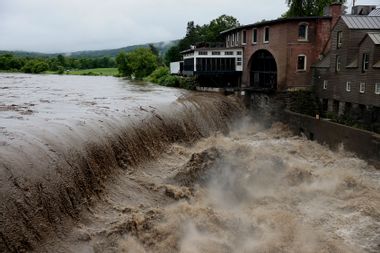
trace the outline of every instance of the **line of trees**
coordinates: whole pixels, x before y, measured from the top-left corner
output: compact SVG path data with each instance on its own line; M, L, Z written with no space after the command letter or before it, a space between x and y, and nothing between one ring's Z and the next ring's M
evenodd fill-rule
M47 71L53 71L58 73L62 73L67 70L78 69L107 68L116 67L116 62L114 58L110 57L89 58L79 57L73 57L58 55L55 57L26 57L18 56L11 54L4 54L0 56L0 70L7 71L12 71L28 73L41 73Z
M333 3L339 3L343 4L347 1L345 0L286 0L286 2L289 8L287 12L282 16L285 17L293 17L314 16L322 16L325 7L328 6Z
M167 52L164 60L167 65L171 62L177 61L181 60L181 56L180 52L184 50L189 49L191 45L194 45L198 43L206 43L225 42L220 32L239 26L240 24L238 20L234 16L222 15L221 16L213 20L209 24L199 25L195 25L193 21L188 22L186 30L186 34L184 38L179 41L178 45L171 47Z
M188 88L192 88L192 80L176 76L171 75L168 67L170 62L182 60L180 52L190 48L190 46L199 43L211 43L224 42L224 40L220 33L225 30L238 26L239 26L238 20L231 16L223 15L209 22L209 24L201 25L195 25L193 21L188 22L185 37L178 42L178 44L170 48L162 58L157 49L152 44L147 48L139 48L127 53L125 52L120 52L116 58L116 62L120 75L130 78L139 79L143 79L166 86Z

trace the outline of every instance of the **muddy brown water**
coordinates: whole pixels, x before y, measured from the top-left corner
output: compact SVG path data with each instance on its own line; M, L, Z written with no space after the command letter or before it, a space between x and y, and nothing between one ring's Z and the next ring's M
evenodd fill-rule
M380 171L342 149L333 150L290 133L286 125L277 123L268 129L246 117L240 103L233 98L164 88L148 84L132 84L124 80L106 77L39 76L0 74L0 213L0 252L178 252L185 253L196 252L380 252Z

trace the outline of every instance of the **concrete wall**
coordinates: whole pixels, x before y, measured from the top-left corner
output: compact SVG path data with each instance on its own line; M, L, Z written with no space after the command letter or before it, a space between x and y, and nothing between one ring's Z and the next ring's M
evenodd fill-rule
M293 132L298 134L302 132L310 139L315 140L322 144L326 144L333 148L337 148L342 143L345 149L355 153L360 157L366 160L370 163L376 166L376 168L380 169L380 135L370 132L338 124L325 120L321 120L308 116L288 111L285 111L281 120L288 125Z

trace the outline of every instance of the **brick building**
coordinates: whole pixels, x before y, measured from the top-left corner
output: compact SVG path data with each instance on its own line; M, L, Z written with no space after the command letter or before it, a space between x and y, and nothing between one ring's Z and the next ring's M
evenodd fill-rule
M236 67L237 72L233 72L233 77L227 81L240 89L261 90L274 90L282 91L296 89L302 89L311 87L312 81L312 75L311 66L318 61L321 54L329 49L328 43L331 29L340 17L342 9L341 4L333 4L328 9L325 16L317 17L306 17L282 18L270 21L265 21L238 27L222 32L225 38L225 48L220 50L242 50L243 54L235 59L243 58L235 64L243 64ZM184 69L189 69L201 80L210 81L208 85L213 86L218 85L223 87L227 84L220 78L214 82L209 79L211 76L220 77L220 73L210 71L206 73L197 73L196 60L193 56L199 54L196 52L207 51L211 55L213 49L201 48L196 48L182 52L185 60L189 58L189 52L191 60L184 62Z
M231 48L241 47L244 51L244 61L241 85L244 88L249 88L255 90L270 89L283 91L310 87L312 82L312 72L310 67L319 60L319 56L325 51L328 43L331 29L340 17L342 8L341 4L332 4L325 16L319 17L306 17L284 18L256 23L235 28L224 32L226 47Z

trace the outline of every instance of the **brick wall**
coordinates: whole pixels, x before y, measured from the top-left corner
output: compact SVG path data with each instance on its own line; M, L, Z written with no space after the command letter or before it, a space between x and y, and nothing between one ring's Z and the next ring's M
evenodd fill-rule
M331 27L331 18L323 17L325 18L286 20L282 20L278 22L273 22L267 25L258 25L242 29L238 32L246 31L247 41L245 45L241 45L244 49L244 63L242 77L242 86L246 87L250 86L251 59L255 52L263 49L268 51L272 54L276 61L277 67L277 86L279 91L295 88L299 88L310 87L312 83L312 76L311 65L315 63L319 60L319 56L325 48L328 41ZM303 41L299 40L298 35L298 29L300 24L308 24L308 41ZM307 64L306 71L297 71L297 61L299 55L305 55ZM268 43L263 42L264 31L265 27L269 27L270 31L270 38ZM252 40L253 29L257 29L257 43L253 45Z

